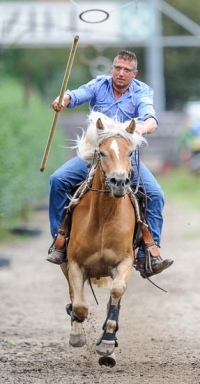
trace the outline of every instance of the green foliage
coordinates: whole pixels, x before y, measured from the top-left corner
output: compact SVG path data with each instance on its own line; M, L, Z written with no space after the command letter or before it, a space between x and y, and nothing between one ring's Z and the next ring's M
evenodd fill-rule
M28 95L17 81L10 78L1 79L0 94L0 110L1 118L0 141L0 214L3 215L3 219L9 218L11 215L18 214L26 208L31 206L40 198L47 196L49 185L49 175L59 166L64 162L65 154L62 148L64 141L63 135L61 131L58 127L53 141L47 164L46 169L42 174L39 170L45 147L51 126L53 117L53 113L48 106L44 104L38 93L33 92Z
M190 46L178 47L166 47L164 50L165 76L166 80L166 101L168 110L181 110L186 102L195 100L199 100L200 89L199 68L197 57L199 57L200 51L200 46ZM166 2L198 25L200 24L200 2L188 2L188 0L167 0ZM163 34L166 36L193 36L187 29L180 26L178 22L176 22L163 14Z
M170 200L183 206L196 209L200 209L200 201L199 197L200 193L200 178L198 174L193 174L184 168L178 168L166 175L157 177L157 179L161 186L165 194L165 197Z
M166 90L167 110L181 110L184 104L189 101L194 101L199 100L200 90L200 81L198 73L199 69L199 65L195 57L199 57L200 51L199 47L192 48L186 47L184 48L166 48L165 51L165 73L167 81L166 84Z
M19 80L19 77L25 86L33 87L38 89L49 103L59 94L64 75L70 52L70 48L35 48L37 49L29 48L1 48L1 59L0 64L2 73L8 74L12 73L12 76ZM73 89L90 80L91 78L88 67L78 60L77 54L73 63L73 67L71 71L68 88Z

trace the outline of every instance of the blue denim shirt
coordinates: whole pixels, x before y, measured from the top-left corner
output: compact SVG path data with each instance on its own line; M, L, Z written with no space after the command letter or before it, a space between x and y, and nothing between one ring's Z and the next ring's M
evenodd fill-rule
M89 102L89 108L102 113L112 118L115 116L122 122L135 118L139 118L143 121L152 116L157 121L156 114L153 105L153 91L151 87L140 81L132 79L129 89L117 100L115 100L112 84L112 75L100 76L75 90L71 91L67 90L65 93L71 96L71 100L68 108L73 108L84 103Z

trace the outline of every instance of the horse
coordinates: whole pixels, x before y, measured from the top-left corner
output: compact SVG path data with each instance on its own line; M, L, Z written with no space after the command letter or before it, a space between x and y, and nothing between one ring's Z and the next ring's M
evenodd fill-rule
M91 164L87 179L80 188L82 189L71 200L69 206L73 206L72 213L72 222L70 236L67 248L67 263L61 264L61 268L68 282L71 303L66 308L67 312L71 317L71 328L69 342L73 347L80 347L86 344L86 336L82 325L88 314L88 307L83 290L86 281L98 282L99 287L108 277L110 280L110 296L107 307L107 313L103 328L103 332L96 344L96 350L99 355L99 365L115 366L116 360L114 351L118 344L116 333L119 328L119 314L121 298L126 292L130 279L134 262L133 239L136 223L136 215L134 207L129 195L132 176L132 156L141 138L135 131L136 123L134 119L124 123L108 117L98 112L92 112L89 116L89 127L77 141L77 147L78 155Z

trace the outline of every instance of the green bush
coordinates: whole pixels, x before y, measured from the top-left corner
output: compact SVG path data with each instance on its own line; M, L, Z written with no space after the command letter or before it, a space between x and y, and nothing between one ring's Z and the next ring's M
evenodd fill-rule
M1 118L0 139L0 214L3 219L7 219L11 216L19 214L27 207L33 206L38 200L43 198L48 195L49 181L49 175L65 161L66 154L63 148L64 138L61 129L57 126L53 140L45 171L42 174L39 169L54 115L54 113L43 101L38 93L31 91L27 97L23 88L16 80L6 78L1 80L0 89L0 114Z
M199 197L200 191L200 181L199 174L192 173L188 170L183 167L178 167L170 172L169 174L159 175L157 179L163 190L165 195L166 199L171 201L179 205L184 207L196 209L200 209L200 201Z

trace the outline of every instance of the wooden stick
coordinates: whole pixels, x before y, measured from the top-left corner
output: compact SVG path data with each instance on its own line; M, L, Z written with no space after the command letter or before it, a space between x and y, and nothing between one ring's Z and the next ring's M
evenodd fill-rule
M70 74L75 55L78 42L79 36L75 35L73 43L71 50L67 65L60 92L58 104L60 108L62 103L64 95L64 93L66 89ZM47 142L43 157L40 168L40 171L43 172L45 168L51 145L56 125L58 118L59 112L55 112L55 113L51 128Z

